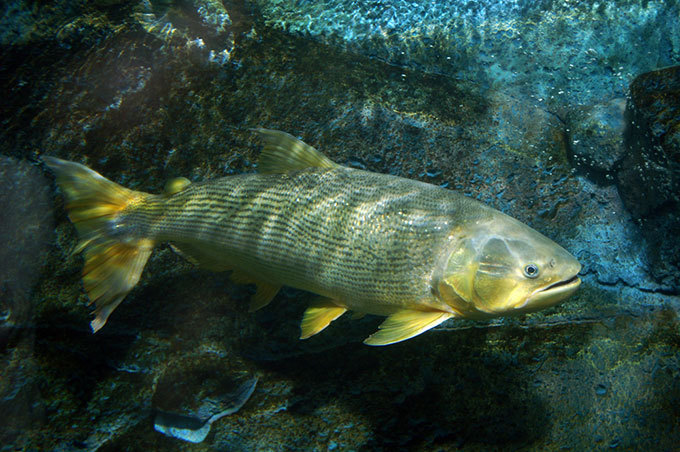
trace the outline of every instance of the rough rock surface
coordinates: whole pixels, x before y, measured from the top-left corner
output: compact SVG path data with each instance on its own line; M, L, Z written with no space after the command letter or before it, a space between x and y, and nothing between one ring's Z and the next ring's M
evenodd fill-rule
M530 96L556 110L566 103L589 105L608 99L625 96L630 81L639 73L680 62L680 9L676 0L621 0L596 2L580 0L486 0L474 1L390 0L368 1L344 0L254 0L267 23L276 28L396 64L475 81Z
M0 349L2 353L0 379L0 406L5 422L0 431L0 443L6 444L7 437L2 431L15 434L42 420L45 414L39 399L39 387L35 376L38 370L33 356L34 348L34 316L33 293L36 285L44 274L42 263L48 253L54 227L51 189L43 172L26 161L22 161L2 155L0 159L0 265Z
M638 221L649 246L648 254L655 278L669 286L680 288L680 241L668 239L680 235L680 65L639 75L632 84L627 109L627 127L625 137L627 151L617 178L618 188L626 207Z
M574 167L592 179L604 184L614 184L614 177L625 154L624 140L625 120L624 116L626 101L622 97L607 102L586 107L578 107L569 112L566 119L569 138L568 142L571 160Z
M247 129L259 125L290 131L343 164L414 178L462 191L520 219L564 245L584 263L584 283L576 296L557 307L525 317L487 322L451 321L415 339L380 349L360 344L379 325L379 318L340 319L320 335L299 342L299 317L313 295L285 288L269 307L249 315L246 301L253 287L233 285L227 275L198 270L163 246L153 254L141 280L99 333L90 334L88 310L80 284L81 257L71 254L76 239L57 195L53 205L56 225L53 245L34 271L30 316L0 343L0 407L15 414L0 426L0 443L5 450L187 450L187 444L153 431L153 410L194 409L241 378L259 377L258 388L240 412L215 422L205 442L190 447L195 450L357 450L620 449L670 450L679 443L680 365L677 293L654 279L642 233L625 208L614 185L600 183L575 168L569 125L548 107L544 99L487 83L483 78L462 79L389 64L281 30L252 12L249 4L206 2L13 2L1 22L0 81L5 97L0 119L0 149L11 172L16 168L44 169L35 156L43 153L77 160L132 188L158 192L169 177L185 176L195 180L254 170L259 147ZM643 24L658 4L650 0L637 19ZM583 98L586 105L606 104L610 90L595 102ZM560 80L568 79L561 66L553 71ZM614 73L603 85L623 83ZM53 188L46 181L36 192Z

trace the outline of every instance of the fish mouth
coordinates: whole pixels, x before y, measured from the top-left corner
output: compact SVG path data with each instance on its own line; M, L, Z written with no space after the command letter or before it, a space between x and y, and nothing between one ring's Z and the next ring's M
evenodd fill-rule
M537 291L536 293L551 291L558 291L573 290L577 288L581 283L581 281L577 274L566 280L559 281Z
M581 284L581 280L577 274L569 278L559 281L537 290L532 293L521 307L522 308L530 310L537 310L545 307L552 306L572 295Z

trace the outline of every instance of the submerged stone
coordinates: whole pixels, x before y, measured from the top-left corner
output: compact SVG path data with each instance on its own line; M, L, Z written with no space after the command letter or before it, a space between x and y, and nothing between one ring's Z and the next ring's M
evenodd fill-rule
M508 1L486 0L467 2L454 0L432 1L383 0L378 1L330 0L255 0L265 21L277 28L392 63L465 79L475 79L494 87L535 96L536 100L547 105L581 104L590 105L605 97L625 96L629 81L638 73L680 62L680 12L677 2L661 0L622 0L602 2L555 0L540 1L526 0Z
M27 161L0 155L0 340L14 328L25 328L31 326L34 307L31 305L30 296L33 286L40 276L50 241L53 237L54 220L50 194L51 186L41 169Z
M680 65L639 75L632 84L626 112L627 122L625 141L627 151L617 178L618 189L627 208L638 222L649 244L649 257L653 269L653 276L664 283L675 293L680 292L680 241L667 239L680 235Z
M623 135L625 125L624 114L626 102L622 97L607 102L586 107L576 108L567 115L568 139L568 146L571 160L576 169L579 170L598 183L613 184L615 171L624 155Z
M154 429L159 432L172 437L194 443L201 443L207 436L213 423L225 416L236 413L247 401L253 393L257 382L256 378L245 382L234 391L230 393L217 395L217 399L209 399L205 401L195 416L161 411L157 411L154 418Z

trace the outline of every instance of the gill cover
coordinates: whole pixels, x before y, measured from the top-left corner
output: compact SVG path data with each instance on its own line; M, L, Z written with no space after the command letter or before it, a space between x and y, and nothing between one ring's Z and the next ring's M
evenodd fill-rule
M522 301L530 292L525 289L524 278L519 270L521 266L517 254L510 250L507 240L495 236L481 239L464 238L460 240L449 258L439 286L440 293L448 304L465 316L474 317L474 313L496 314L510 309Z
M491 313L512 308L520 299L528 295L528 291L522 290L524 276L517 271L523 266L515 254L509 249L507 241L499 238L490 238L484 245L478 257L478 267L474 279L474 289L476 296L476 303L479 310Z
M444 267L444 272L440 280L438 290L441 297L447 304L464 316L474 311L474 306L471 302L473 298L474 288L474 278L477 271L476 258L477 253L473 246L472 241L468 238L460 238Z

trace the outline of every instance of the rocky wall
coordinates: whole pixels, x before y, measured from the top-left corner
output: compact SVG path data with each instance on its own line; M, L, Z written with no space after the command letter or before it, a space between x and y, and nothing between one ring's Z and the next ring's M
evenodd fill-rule
M592 98L564 85L577 104L561 103L560 109L547 108L545 98L489 82L486 76L457 77L426 70L411 53L401 66L291 30L283 31L258 4L210 2L101 2L13 2L1 20L0 83L6 96L1 111L0 147L4 174L31 197L4 196L0 209L15 220L4 224L31 264L25 267L7 257L2 274L31 273L23 305L3 303L0 393L3 411L15 414L0 427L0 442L6 450L342 450L635 449L671 450L677 444L680 391L678 291L673 279L659 278L638 213L629 207L621 177L631 155L626 116L627 83L611 73ZM380 318L341 319L309 341L298 341L300 316L312 295L286 288L269 307L251 315L246 309L252 287L233 284L226 274L198 270L163 245L154 253L139 283L96 336L89 331L89 312L80 282L82 259L72 253L76 234L38 156L47 154L76 160L131 188L159 193L168 177L185 176L194 181L255 170L259 146L248 129L260 125L296 134L341 164L418 179L460 191L522 220L565 246L583 262L583 284L577 295L557 307L524 317L486 322L451 321L415 339L381 349L364 346L361 341L378 327ZM158 412L180 415L185 429L198 428L190 421L256 376L256 390L239 411L214 422L204 441L194 445L158 432ZM628 2L642 25L659 4ZM552 71L559 80L569 79L569 66L561 64ZM659 118L652 107L644 109L649 120ZM26 247L28 238L51 236ZM557 78L543 83L558 90Z

